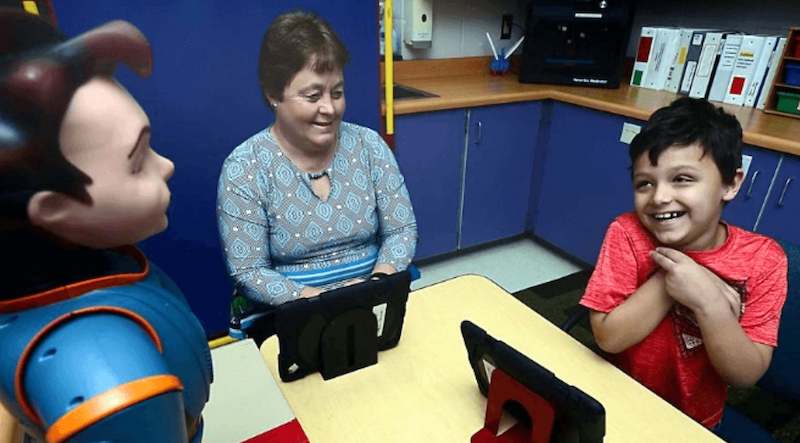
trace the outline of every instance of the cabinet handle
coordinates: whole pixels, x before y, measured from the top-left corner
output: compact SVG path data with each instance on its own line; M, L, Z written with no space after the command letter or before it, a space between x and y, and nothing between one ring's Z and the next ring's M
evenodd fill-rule
M750 184L747 191L746 196L747 198L751 197L752 192L754 184L758 176L760 171L756 170L753 174L751 178Z
M482 138L482 123L483 122L479 121L477 123L477 135L475 143L477 145L481 144Z
M779 207L783 207L784 205L784 198L789 186L793 180L793 177L788 177L785 183L778 202L777 205Z

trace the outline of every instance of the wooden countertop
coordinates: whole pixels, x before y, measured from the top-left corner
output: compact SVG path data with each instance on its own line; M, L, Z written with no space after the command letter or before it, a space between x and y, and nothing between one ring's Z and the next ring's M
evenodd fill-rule
M500 77L488 75L488 57L469 57L467 58L408 61L394 61L395 70L394 75L395 83L400 84L435 94L440 97L395 100L394 111L397 115L534 100L552 99L641 120L647 120L651 113L675 100L679 96L671 93L634 87L624 84L618 89L611 89L519 83L516 74L512 72ZM758 110L719 103L724 109L737 117L744 129L743 140L748 144L800 156L800 119L767 114Z

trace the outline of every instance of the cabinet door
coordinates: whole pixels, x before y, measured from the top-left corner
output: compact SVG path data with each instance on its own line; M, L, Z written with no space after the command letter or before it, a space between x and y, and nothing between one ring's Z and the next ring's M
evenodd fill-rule
M800 158L788 155L784 155L774 184L766 203L763 213L757 225L756 230L773 238L800 244L800 194Z
M465 178L463 211L461 229L461 247L467 247L524 233L529 205L534 152L539 127L541 102L529 102L472 109L470 114Z
M744 162L750 161L744 181L736 198L724 207L722 218L729 223L750 230L754 230L757 217L768 191L770 182L773 176L780 156L778 153L746 146L743 152L743 166L746 166Z
M534 190L535 210L533 221L533 230L536 235L567 253L587 263L595 263L606 230L609 224L617 215L633 209L633 191L630 175L630 161L628 157L628 145L619 141L625 118L567 104L553 103L551 114L543 116L549 123L550 130L543 162L535 168L541 179ZM632 121L641 126L642 122Z
M465 114L463 110L447 111L398 116L395 123L395 153L410 194L417 222L419 241L415 258L420 259L455 251L457 247L457 224L460 182L460 164L464 141L464 128Z

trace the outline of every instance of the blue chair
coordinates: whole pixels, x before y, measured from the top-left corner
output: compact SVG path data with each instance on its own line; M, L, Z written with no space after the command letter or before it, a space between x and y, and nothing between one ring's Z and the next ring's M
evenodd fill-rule
M758 387L780 398L800 403L800 373L798 369L800 361L800 246L782 241L780 243L786 253L788 261L788 295L782 313L779 331L778 346L775 350L769 369L757 384ZM738 443L776 442L769 433L744 415L730 407L726 407L721 425L716 433L727 441Z

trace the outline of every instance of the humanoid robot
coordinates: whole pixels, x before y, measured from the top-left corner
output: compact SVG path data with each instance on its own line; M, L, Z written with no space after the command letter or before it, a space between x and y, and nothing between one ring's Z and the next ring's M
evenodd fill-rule
M123 62L142 77L151 73L151 50L144 36L128 22L111 22L67 41L45 21L23 12L0 9L0 243L5 259L0 274L0 402L35 440L51 442L175 442L202 440L202 410L208 399L212 376L211 359L204 331L176 286L132 245L165 229L170 193L166 183L174 171L174 164L151 149L149 120L137 103L111 76L117 62Z

